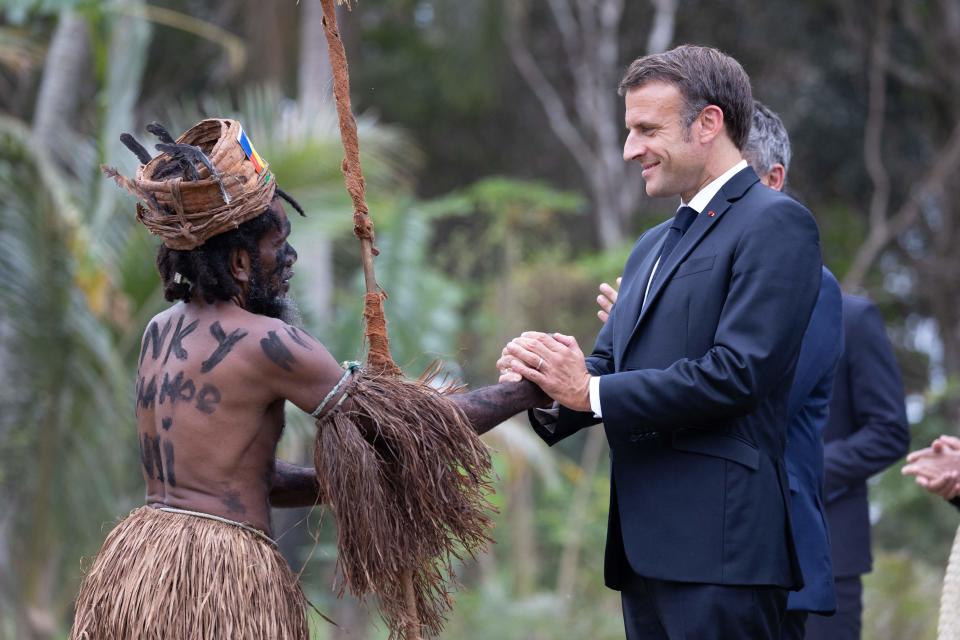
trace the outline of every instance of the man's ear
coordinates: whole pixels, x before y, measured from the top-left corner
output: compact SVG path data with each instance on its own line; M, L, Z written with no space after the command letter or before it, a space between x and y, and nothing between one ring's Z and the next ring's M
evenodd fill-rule
M761 179L764 184L777 191L782 191L786 178L786 169L781 163L774 163L769 172Z
M252 268L250 256L246 250L241 248L235 248L230 251L229 261L231 274L236 281L242 283L247 283L250 281Z
M698 138L701 143L708 143L715 139L723 129L724 125L724 115L722 109L715 105L708 105L702 110L698 116L698 120L700 125Z

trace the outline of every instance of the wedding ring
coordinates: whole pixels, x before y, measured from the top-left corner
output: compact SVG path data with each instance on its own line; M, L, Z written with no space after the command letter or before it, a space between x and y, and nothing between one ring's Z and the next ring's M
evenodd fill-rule
M538 364L536 368L537 371L540 371L542 365L544 360L543 359L542 355L539 359Z

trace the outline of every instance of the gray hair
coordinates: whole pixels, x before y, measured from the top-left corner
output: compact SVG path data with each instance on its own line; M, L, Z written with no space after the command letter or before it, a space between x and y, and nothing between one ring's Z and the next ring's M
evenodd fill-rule
M781 120L776 113L760 102L755 100L751 127L746 145L743 151L743 156L757 173L761 177L769 173L775 163L780 163L787 171L791 158L791 146L788 134Z

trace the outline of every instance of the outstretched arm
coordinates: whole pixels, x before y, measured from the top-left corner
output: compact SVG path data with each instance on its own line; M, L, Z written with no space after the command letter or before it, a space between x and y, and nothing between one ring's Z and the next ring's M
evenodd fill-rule
M274 387L278 396L285 398L307 413L312 413L327 394L339 381L344 371L321 344L304 331L276 321L275 326L261 342L264 353L273 364L268 364L270 374L265 380ZM523 381L499 384L449 397L464 411L477 434L482 434L519 412L548 403L548 399L534 383ZM291 469L287 468L291 481L298 477Z
M532 408L548 404L552 401L534 383L525 380L518 382L505 382L464 393L456 394L449 397L466 415L477 434L483 434L518 413Z
M315 469L311 466L301 466L277 459L272 477L269 499L271 507L284 508L311 507L320 503L319 489Z

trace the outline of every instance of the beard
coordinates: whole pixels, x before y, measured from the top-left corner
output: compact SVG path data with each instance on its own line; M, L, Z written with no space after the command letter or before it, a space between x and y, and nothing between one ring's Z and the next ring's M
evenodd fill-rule
M302 321L299 309L295 301L291 295L284 293L280 285L270 285L274 278L269 277L258 267L253 270L246 305L247 310L253 313L279 319L288 324L299 327Z

